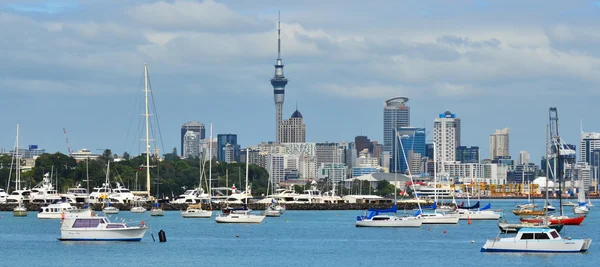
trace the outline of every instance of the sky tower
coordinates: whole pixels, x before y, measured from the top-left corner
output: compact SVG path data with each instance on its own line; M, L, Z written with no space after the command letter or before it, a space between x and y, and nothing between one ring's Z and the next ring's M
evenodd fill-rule
M275 72L274 76L271 80L274 92L274 99L276 110L276 143L280 143L281 139L281 133L282 111L284 99L285 87L288 81L284 76L283 69L284 66L282 62L281 55L280 25L280 17L278 17L278 57L275 65Z

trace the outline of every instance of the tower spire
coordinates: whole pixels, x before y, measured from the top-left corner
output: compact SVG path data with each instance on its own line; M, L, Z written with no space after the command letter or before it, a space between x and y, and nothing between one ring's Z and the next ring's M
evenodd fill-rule
M280 57L281 51L281 47L280 30L280 11L278 11L278 59L281 59L281 55Z

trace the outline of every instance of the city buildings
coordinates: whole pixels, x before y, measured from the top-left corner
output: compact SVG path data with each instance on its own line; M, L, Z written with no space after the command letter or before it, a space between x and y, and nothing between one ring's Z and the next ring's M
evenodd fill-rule
M184 140L182 154L184 158L195 157L199 157L200 155L200 140L201 142L200 134L196 132L192 131L187 131L184 136L183 138Z
M436 158L437 162L455 162L456 160L457 136L460 136L460 119L457 123L457 116L449 111L447 111L444 113L439 115L439 117L434 120L434 139Z
M508 166L491 163L446 163L444 167L449 181L456 182L473 184L474 183L483 183L497 185L502 185L507 183L507 178ZM441 180L446 179L443 175Z
M201 139L205 139L205 125L199 122L192 121L184 123L181 127L181 140L180 155L185 157L184 153L184 149L185 135L188 131L191 131L197 134L197 138Z
M237 134L233 134L229 133L231 134L218 134L217 137L217 159L220 161L226 161L225 158L225 148L227 144L231 144L233 151L233 157L234 161L239 161L239 146L237 142Z
M411 174L418 174L420 170L420 166L421 158L425 156L426 152L425 144L426 132L425 128L409 127L400 127L397 129L398 137L398 142L393 142L393 149L391 157L392 161L390 169L393 173L397 170L401 172L405 172L410 167ZM398 143L398 147L396 148L396 143ZM405 156L407 157L405 161Z
M473 146L469 147L465 146L458 146L456 149L456 161L463 163L479 163L479 147L477 146Z
M322 179L327 178L330 183L333 180L334 183L338 183L346 179L347 177L347 168L345 164L343 163L322 163L319 165L318 174L318 179Z
M280 126L281 128L281 143L305 143L306 139L306 126L303 121L303 117L301 113L296 109L296 110L289 119L282 122Z
M384 152L391 152L394 139L394 132L397 128L402 127L408 127L410 124L410 107L405 104L410 100L406 97L397 97L386 100L384 104L383 115L384 126L383 133L384 143L383 141L384 148Z
M519 164L529 164L530 162L530 155L528 151L521 150L519 153Z
M494 159L498 157L503 157L510 156L509 149L509 128L505 128L501 130L496 130L490 137L490 159Z
M278 57L276 61L275 68L275 72L274 76L271 80L271 85L273 86L275 107L276 107L276 123L275 127L276 131L276 143L281 143L282 139L282 126L281 128L282 121L282 112L284 100L285 87L288 82L284 75L283 69L284 67L281 57L281 49L280 26L280 22L278 22Z
M338 163L343 162L342 157L343 153L342 149L339 149L337 143L331 143L328 142L324 143L316 143L315 148L315 154L317 162L317 166L321 166L324 163L330 163L334 162Z

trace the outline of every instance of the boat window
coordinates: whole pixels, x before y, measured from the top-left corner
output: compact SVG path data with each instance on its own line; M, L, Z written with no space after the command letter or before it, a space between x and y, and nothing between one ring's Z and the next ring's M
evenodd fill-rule
M548 235L546 234L548 233L535 233L535 239L550 239Z
M107 223L106 228L124 228L126 227L122 224L108 224Z
M101 219L76 219L76 220L73 225L72 228L84 228L97 227L99 224Z
M557 232L556 231L552 231L551 234L553 238L559 238L559 236Z
M389 220L389 218L387 217L373 217L372 220L375 221L380 221Z
M521 237L521 240L530 240L534 239L534 234L532 233L523 233Z

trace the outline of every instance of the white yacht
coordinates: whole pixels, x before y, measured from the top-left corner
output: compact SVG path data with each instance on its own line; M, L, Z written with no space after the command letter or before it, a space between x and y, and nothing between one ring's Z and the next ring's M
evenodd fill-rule
M450 197L454 195L452 188L447 184L442 184L438 187L435 186L431 184L425 185L414 184L414 188L416 192L416 193L419 197L432 198L436 196L437 194L437 197Z
M208 194L203 193L203 191L199 189L189 189L191 190L186 190L183 194L179 195L175 200L171 201L172 203L183 204L196 204L200 203L202 199L207 199L209 198Z
M140 241L149 227L142 222L140 226L130 226L124 223L111 223L107 217L91 217L85 218L75 217L66 217L61 226L61 236L58 240L65 241Z
M491 210L473 210L461 209L457 209L455 214L458 214L460 220L497 220L502 217L502 213L493 211Z
M423 224L457 224L459 220L459 216L456 214L450 214L434 212L431 213L425 212L420 215L423 219Z
M198 205L189 205L187 209L186 210L181 212L182 217L185 218L211 218L213 213L212 210L203 210L201 204L196 204Z
M31 198L31 191L26 189L22 189L24 190L14 190L7 198L7 203L13 203L13 204L17 203L21 203L26 204L30 202Z
M102 210L104 214L118 214L120 210L117 208L111 205L111 202L109 201L106 208L105 206Z
M86 203L88 202L89 194L88 195L87 189L78 187L74 188L69 188L66 193L61 195L61 197L65 198L71 203Z
M325 193L322 195L323 203L334 204L346 203L346 200L341 197L342 196L336 195L333 191L329 191Z
M109 194L113 191L112 190L108 184L104 183L101 187L97 187L93 188L93 189L89 196L89 202L92 203L100 203L104 201L104 199L108 198Z
M6 203L7 201L8 196L10 196L3 190L5 189L0 188L0 203Z
M155 202L153 205L152 209L150 211L150 216L164 216L164 212L159 206L158 202Z
M92 213L91 209L79 209L73 206L68 203L57 203L55 204L51 204L45 207L42 207L37 215L37 218L42 219L62 219L68 216L85 217L91 217Z
M397 209L395 204L391 209L383 210L369 209L369 214L365 216L357 216L356 227L420 227L423 222L423 218L419 216L396 216Z
M543 228L521 228L518 232L515 237L488 239L481 249L481 252L521 252L544 253L569 253L586 252L590 247L592 240L590 239L570 239L572 238L563 239L555 229Z
M31 201L34 203L49 204L54 203L61 200L60 196L54 188L50 180L50 176L47 172L43 177L42 181L31 189Z
M324 200L322 194L321 196L321 191L314 188L309 190L304 190L303 193L295 197L293 201L286 203L303 204L320 203L324 203Z
M282 203L282 204L295 202L296 197L300 195L299 194L290 189L286 189L280 188L281 189L276 189L274 194L270 195L269 195L265 198L256 203L269 204L274 200L277 203Z
M117 181L116 186L116 188L112 189L112 191L109 195L108 197L112 202L126 204L130 204L137 200L137 197L133 195L133 193L128 189L123 186L119 183Z

